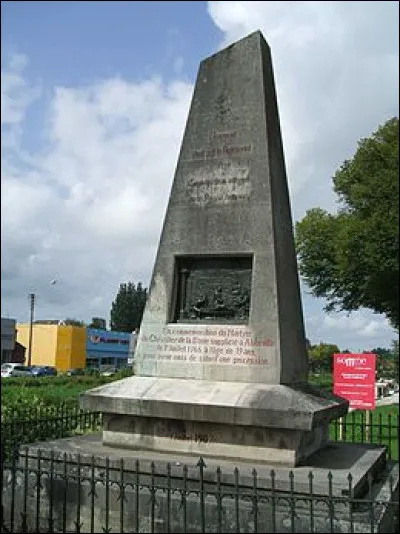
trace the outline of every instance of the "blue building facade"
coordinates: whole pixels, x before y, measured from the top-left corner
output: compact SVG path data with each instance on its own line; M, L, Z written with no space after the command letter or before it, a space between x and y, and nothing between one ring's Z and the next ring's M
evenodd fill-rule
M86 366L90 368L104 366L123 367L127 367L129 348L132 334L126 333L87 328L86 353Z

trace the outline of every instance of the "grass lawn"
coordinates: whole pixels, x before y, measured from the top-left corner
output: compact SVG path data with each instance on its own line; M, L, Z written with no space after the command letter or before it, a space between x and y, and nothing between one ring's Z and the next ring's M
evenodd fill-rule
M338 420L330 424L330 438L334 440L340 439L340 432L344 441L360 443L370 443L387 445L389 457L398 460L399 456L398 446L399 444L399 407L398 404L379 406L368 415L366 411L356 410L349 412L343 420L343 426L340 430L340 421Z
M331 373L321 372L323 373L315 374L311 374L310 372L309 378L309 382L310 384L324 388L331 389L333 388L333 380L332 375Z
M87 384L77 383L72 383L70 384L58 385L50 384L32 388L25 385L20 388L13 387L11 388L2 387L1 398L2 405L17 402L21 395L28 397L38 397L42 399L46 405L55 404L61 404L65 403L70 404L76 404L78 401L79 394L90 388Z
M72 407L77 407L79 403L79 394L89 389L123 378L126 374L118 374L111 377L91 376L81 376L69 377L65 376L21 379L23 378L10 378L2 379L1 386L2 421L23 417L23 413L32 412L41 407L54 407L64 405ZM383 444L388 446L389 454L392 459L399 459L398 444L399 409L398 405L392 405L378 406L371 414L371 418L368 424L366 412L357 410L350 412L343 420L342 428L340 430L339 421L332 422L330 426L330 438L334 440L342 439L350 442ZM331 375L317 377L309 382L330 388L331 384Z
M4 407L14 407L18 411L22 405L27 407L37 405L48 406L65 404L69 406L77 406L79 401L79 394L85 391L96 387L122 378L128 376L125 370L110 377L96 376L74 376L70 377L66 376L31 378L6 378L1 380L1 398L2 412Z
M59 404L78 405L79 394L89 389L123 378L124 375L119 373L111 377L93 376L75 376L69 377L61 375L56 377L24 378L6 378L1 380L1 401L2 405L6 405L18 403L23 399L29 402L30 399L39 398L45 405ZM324 374L317 377L310 377L310 383L324 387L330 388L332 383L332 378L330 374Z

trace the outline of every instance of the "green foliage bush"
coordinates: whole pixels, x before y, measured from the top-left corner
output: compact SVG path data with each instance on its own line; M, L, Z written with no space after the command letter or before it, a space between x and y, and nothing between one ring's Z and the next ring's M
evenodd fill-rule
M399 328L399 179L399 117L393 117L380 126L370 136L359 141L357 150L352 158L343 162L333 178L334 191L338 197L339 208L332 214L319 207L308 210L304 218L296 223L295 232L300 274L314 296L326 298L327 304L325 308L329 312L335 309L351 312L365 307L376 313L384 313L395 329Z
M75 376L71 377L66 375L60 375L55 377L48 376L42 377L31 377L25 378L17 377L13 377L2 379L2 388L14 388L12 387L21 388L23 387L28 388L40 388L46 386L63 386L67 385L72 386L75 384L83 384L89 387L94 387L109 382L111 377L105 377L97 375L89 375Z
M102 418L100 413L90 413L80 410L77 404L48 404L37 395L29 395L27 390L21 390L18 396L18 401L2 404L1 415L1 450L3 459L10 459L22 445L62 438L90 431L95 431L101 429Z
M66 437L84 432L99 430L101 423L101 414L90 414L79 410L79 394L85 391L132 375L132 370L124 369L112 376L107 377L96 374L90 374L79 376L60 375L56 377L34 377L24 378L18 377L1 379L1 408L2 458L10 458L15 450L22 445L40 441L44 441Z

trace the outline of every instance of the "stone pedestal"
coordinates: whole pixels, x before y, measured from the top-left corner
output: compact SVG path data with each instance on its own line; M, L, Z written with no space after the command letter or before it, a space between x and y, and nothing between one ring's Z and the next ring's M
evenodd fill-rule
M270 50L260 32L256 32L201 62L169 200L134 358L135 376L85 393L81 398L81 407L105 412L104 443L117 447L184 453L294 466L305 461L311 454L326 444L329 421L346 414L349 403L307 385L308 363L289 198Z
M328 437L328 422L346 413L348 407L340 398L307 385L296 387L247 383L188 380L148 377L133 377L92 390L89 395L82 394L81 404L84 409L103 411L105 415L103 444L118 447L193 454L201 456L237 459L253 462L264 462L292 466L302 463L315 451L326 445Z

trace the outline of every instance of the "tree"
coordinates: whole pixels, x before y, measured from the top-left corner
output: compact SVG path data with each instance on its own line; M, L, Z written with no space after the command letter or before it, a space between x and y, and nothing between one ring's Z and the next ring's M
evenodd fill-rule
M341 352L338 346L334 344L321 343L317 345L311 345L308 351L311 372L319 372L323 370L326 372L331 372L332 368L332 358L333 354Z
M88 326L90 328L104 330L108 329L107 328L106 323L106 319L98 317L92 317L92 321L91 322Z
M111 330L125 332L133 332L135 329L140 327L147 296L147 288L143 288L142 284L140 281L135 288L135 283L129 282L127 283L121 283L115 299L112 304L111 311L111 319L110 324Z
M338 196L340 208L337 214L331 214L320 208L309 209L304 218L296 224L295 231L300 273L314 296L327 298L326 310L341 309L349 312L363 307L386 315L393 326L399 329L399 209L398 118L392 118L382 125L368 138L362 139L353 158L344 162L333 178L334 190Z
M377 354L377 370L378 376L388 378L393 378L398 380L399 370L399 344L398 340L393 340L390 349L380 348L380 347L372 349L370 352Z
M66 325L71 326L76 326L85 327L85 322L78 319L72 318L67 318L62 322Z
M391 368L391 361L393 358L393 353L388 349L380 347L377 347L370 350L363 352L372 353L376 355L376 370L378 376L384 376L386 371Z
M393 358L394 366L393 364L394 375L398 381L399 373L399 342L396 338L396 340L393 340L392 345Z

